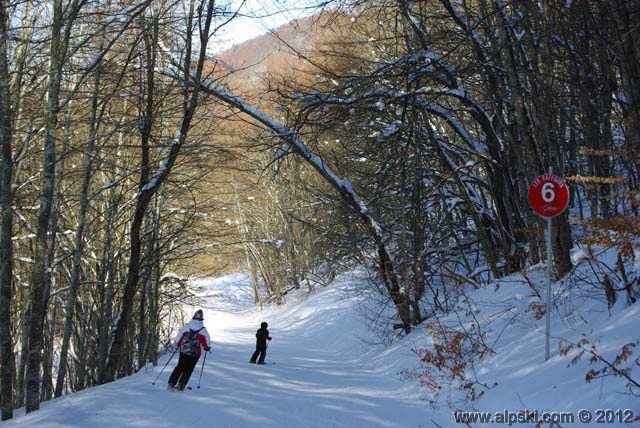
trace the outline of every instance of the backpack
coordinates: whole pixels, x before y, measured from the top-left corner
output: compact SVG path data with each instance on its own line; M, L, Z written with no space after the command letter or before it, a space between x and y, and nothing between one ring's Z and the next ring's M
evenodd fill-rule
M183 340L181 344L180 352L190 356L196 356L198 348L200 344L199 333L202 328L196 330L190 329L188 334Z

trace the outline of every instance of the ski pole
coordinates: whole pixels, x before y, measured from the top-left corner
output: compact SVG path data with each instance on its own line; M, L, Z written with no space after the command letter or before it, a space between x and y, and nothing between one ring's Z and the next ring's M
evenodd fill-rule
M197 387L197 389L200 389L201 381L204 367L206 359L208 352L205 352L204 359L203 357L203 362L201 368L201 372L199 377L199 381Z
M176 347L176 349L171 356L167 362L164 366L159 374L156 378L152 383L152 385L156 385L155 384L174 356L177 352L179 348L180 347Z

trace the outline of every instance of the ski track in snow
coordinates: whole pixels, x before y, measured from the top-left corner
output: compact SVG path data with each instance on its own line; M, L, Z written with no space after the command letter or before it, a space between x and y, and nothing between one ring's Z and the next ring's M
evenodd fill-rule
M194 389L181 392L166 390L166 382L177 361L177 356L170 362L155 385L151 385L171 355L164 355L156 368L149 365L132 376L42 403L39 411L24 415L24 408L15 411L13 420L2 422L1 427L85 428L162 427L269 428L405 428L466 426L453 420L450 404L501 415L506 411L571 412L574 416L584 409L596 417L598 409L630 412L635 416L640 415L637 395L631 395L624 379L608 375L585 383L586 371L603 367L589 362L589 355L570 365L574 352L564 357L557 352L559 339L577 342L585 335L603 356L613 362L622 346L637 339L640 302L630 306L623 298L608 311L603 291L596 289L587 264L579 268L585 283L561 281L553 286L555 308L552 314L552 355L544 362L544 318L537 319L529 304L541 302L531 287L543 290L546 282L543 268L530 271L526 280L518 275L500 280L500 286L468 291L468 303L458 302L459 309L441 319L443 325L460 326L459 315L473 313L473 318L465 318L468 327L479 323L489 346L496 351L467 370L468 378L488 385L484 398L470 403L463 398L467 392L444 374L431 372L442 385L441 391L420 390L419 383L401 380L402 369L418 369L418 355L412 350L427 347L431 338L418 326L413 334L384 347L367 327L369 316L380 312L375 296L366 280L367 274L358 270L335 279L332 284L307 296L302 292L287 295L287 305L258 308L253 305L253 289L246 274L196 281L195 288L202 301L206 326L213 340L213 352L206 359L199 389L202 358L188 383ZM255 333L262 321L267 321L273 340L268 347L266 366L253 365L248 362L255 347ZM567 423L560 426L603 427L595 419L588 423ZM638 424L615 421L606 427L630 427ZM621 364L622 368L635 365L636 349L631 360ZM600 258L615 267L615 255ZM511 426L536 427L535 423L512 423ZM186 312L191 315L196 307L187 307ZM637 366L632 373L637 380ZM510 426L506 422L494 426Z
M171 355L162 356L156 368L148 366L135 375L41 404L41 410L24 415L24 409L16 410L15 419L6 422L7 427L86 428L97 427L259 427L422 427L427 420L427 406L417 398L415 388L409 388L395 375L389 375L389 366L379 366L374 358L369 359L358 322L363 323L341 287L326 290L310 297L308 304L267 307L263 310L252 308L253 290L246 276L235 275L223 279L200 283L200 292L207 301L201 306L205 314L205 324L213 340L213 352L206 357L200 388L197 388L203 361L202 356L188 384L193 388L182 392L166 390L166 383L179 355L174 357L156 383L151 385ZM267 321L272 338L267 353L267 365L248 364L255 347L255 333L261 321ZM328 297L331 307L324 307L324 314L315 310L312 303L317 299L325 305ZM415 399L407 399L408 394L413 394Z

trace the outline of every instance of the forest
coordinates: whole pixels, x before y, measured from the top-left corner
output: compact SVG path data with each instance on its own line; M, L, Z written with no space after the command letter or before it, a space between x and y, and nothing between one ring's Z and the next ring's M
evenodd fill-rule
M613 249L618 253L615 270L596 266L594 289L608 306L620 298L633 305L640 296L640 216L640 3L636 0L335 0L320 2L308 17L289 28L308 31L305 46L295 46L273 34L291 59L270 64L257 74L253 64L232 68L228 59L214 54L217 34L239 16L241 5L215 0L164 1L0 0L0 402L3 420L12 418L14 409L38 410L41 402L130 375L148 363L156 363L159 351L172 343L182 304L194 300L188 284L191 277L250 271L257 305L284 304L289 290L321 287L344 270L365 265L371 273L370 282L396 311L391 327L406 336L418 325L450 310L466 287L483 288L495 280L545 262L550 240L555 280L572 276L571 250L576 243ZM530 208L526 192L535 178L549 171L563 178L570 188L569 208L553 219L553 236L545 236L547 222Z

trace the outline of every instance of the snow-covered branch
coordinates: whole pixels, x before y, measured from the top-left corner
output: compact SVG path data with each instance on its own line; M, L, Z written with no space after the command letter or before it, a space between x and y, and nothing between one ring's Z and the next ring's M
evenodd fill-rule
M401 308L405 304L405 300L391 255L388 250L380 225L373 215L372 211L353 187L350 181L346 178L341 178L328 166L324 162L321 157L307 146L299 137L296 132L253 106L240 97L227 90L219 88L211 81L193 79L199 83L202 91L216 97L226 104L235 108L256 120L281 139L288 150L299 155L319 173L341 196L347 205L356 212L375 243L377 252L379 269L385 288L396 307ZM408 333L411 328L409 318L403 317L403 329Z
M380 226L373 217L371 211L364 201L356 191L348 179L338 177L331 168L326 165L320 156L308 147L298 136L295 132L286 126L250 104L240 97L227 90L220 89L210 81L202 81L201 86L203 91L218 98L227 104L239 110L255 119L267 128L276 136L282 139L286 144L286 149L301 156L333 186L350 205L366 222L371 231L373 231L378 238L382 239Z

